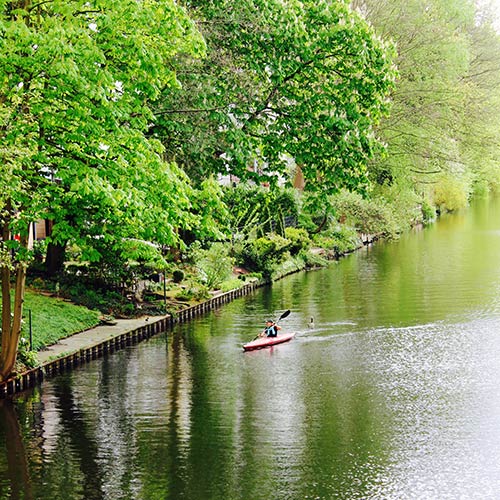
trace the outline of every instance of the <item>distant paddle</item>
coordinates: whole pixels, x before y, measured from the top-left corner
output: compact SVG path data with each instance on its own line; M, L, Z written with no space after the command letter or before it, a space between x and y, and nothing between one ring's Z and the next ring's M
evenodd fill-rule
M274 322L275 325L277 325L279 321L280 321L288 316L291 312L290 310L286 310L286 311L282 313L280 317L275 321ZM253 339L251 340L257 340L255 339L259 338L260 334Z

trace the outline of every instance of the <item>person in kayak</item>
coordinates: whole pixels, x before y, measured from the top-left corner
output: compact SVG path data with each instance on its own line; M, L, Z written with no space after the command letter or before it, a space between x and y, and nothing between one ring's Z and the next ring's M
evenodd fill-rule
M271 320L267 320L266 322L266 326L264 330L260 336L263 337L276 337L281 327L279 326Z

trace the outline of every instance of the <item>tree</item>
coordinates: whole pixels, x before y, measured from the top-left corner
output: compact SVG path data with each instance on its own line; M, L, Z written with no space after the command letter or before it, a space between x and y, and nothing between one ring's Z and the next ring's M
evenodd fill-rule
M163 149L158 141L146 138L144 134L152 117L150 105L161 91L178 85L169 61L180 52L195 56L203 52L204 44L187 13L172 0L160 2L131 2L120 0L111 3L101 0L32 2L28 0L12 1L0 0L0 128L2 165L0 199L2 295L2 346L0 354L0 380L7 377L14 366L21 327L22 307L27 263L29 258L28 241L30 224L41 217L54 222L52 243L62 244L71 239L81 245L90 261L100 257L91 241L116 242L127 236L143 237L167 244L177 241L177 227L194 223L187 209L190 205L188 180L174 164L163 162ZM10 297L11 272L16 272L16 289L13 308Z
M354 4L373 25L380 36L394 40L397 50L398 81L391 97L393 103L390 116L382 120L378 132L387 144L386 154L373 160L369 166L371 179L387 188L393 187L393 196L400 196L401 189L430 193L434 184L450 178L444 185L461 185L464 190L463 195L466 200L474 181L484 175L498 179L498 162L495 157L500 138L498 85L500 78L499 36L493 29L491 16L477 10L476 3L470 0L391 1L385 0L355 0ZM450 182L459 178L459 184Z
M306 189L333 192L344 186L360 190L366 181L365 165L379 145L372 128L387 109L387 93L393 82L394 70L391 60L391 47L380 39L358 13L352 11L346 1L246 0L239 2L220 0L209 2L192 0L188 2L207 42L207 60L202 62L181 61L187 72L179 74L184 88L159 100L156 112L157 120L151 134L163 139L170 157L181 163L192 178L203 178L208 172L231 173L242 179L249 178L275 180L277 175L287 173L291 157L301 166L306 180Z
M496 27L497 21L491 10L478 11L475 23L470 24L468 33L471 46L470 62L467 73L463 76L463 82L468 90L466 104L466 118L462 125L463 129L461 145L461 154L469 166L470 170L477 185L485 184L488 191L500 192L500 161L498 157L498 150L500 146L500 36Z

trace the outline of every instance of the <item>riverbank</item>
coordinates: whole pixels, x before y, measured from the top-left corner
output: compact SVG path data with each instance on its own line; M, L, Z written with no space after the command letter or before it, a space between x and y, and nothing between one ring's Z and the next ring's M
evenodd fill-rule
M148 316L140 318L116 320L116 324L110 325L100 325L65 338L40 353L40 366L26 371L10 378L0 384L0 399L23 391L33 387L47 378L90 361L140 342L154 335L166 332L176 323L181 323L211 311L237 298L247 295L265 283L254 281L240 288L217 295L208 300L181 310L176 315Z
M80 498L103 497L108 490L145 500L155 492L164 499L240 498L243 483L247 494L266 500L280 488L296 499L312 494L327 499L340 490L346 498L376 497L382 489L401 499L410 486L418 485L423 499L429 490L445 497L448 491L489 492L488 477L497 472L492 461L500 435L491 437L499 376L496 356L500 346L499 249L500 206L491 204L483 209L444 217L432 228L403 235L397 243L381 241L319 271L293 274L210 313L130 347L44 381L42 385L2 401L4 429L2 445L3 457L12 457L8 470L14 486L24 477L35 498L55 498L68 491ZM293 311L282 325L284 331L297 331L296 339L277 348L245 354L240 345L249 340L257 322L287 308ZM257 471L276 463L290 471L285 484ZM470 473L464 478L459 465L465 462ZM99 488L83 491L78 487L89 484ZM207 463L216 466L207 479ZM311 315L315 320L315 328L307 328Z
M0 384L0 398L20 392L32 387L48 376L52 376L94 359L137 343L159 333L167 332L176 322L183 322L212 310L230 301L248 294L257 288L271 283L294 273L305 270L307 266L285 265L281 271L271 280L254 280L247 282L240 287L224 293L218 292L211 298L205 301L188 305L172 314L157 316L143 316L138 318L116 319L110 324L104 323L63 338L39 351L37 354L39 366L16 375ZM319 255L326 260L337 260L351 251L341 255L317 248L312 250L314 254ZM362 243L356 250L372 243L378 239L378 235L363 235Z

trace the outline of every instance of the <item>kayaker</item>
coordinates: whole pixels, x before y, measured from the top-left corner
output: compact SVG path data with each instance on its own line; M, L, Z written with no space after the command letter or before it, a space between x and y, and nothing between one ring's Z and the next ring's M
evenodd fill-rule
M276 337L281 327L275 323L274 322L273 320L267 320L266 322L266 326L264 330L260 336L263 337Z

